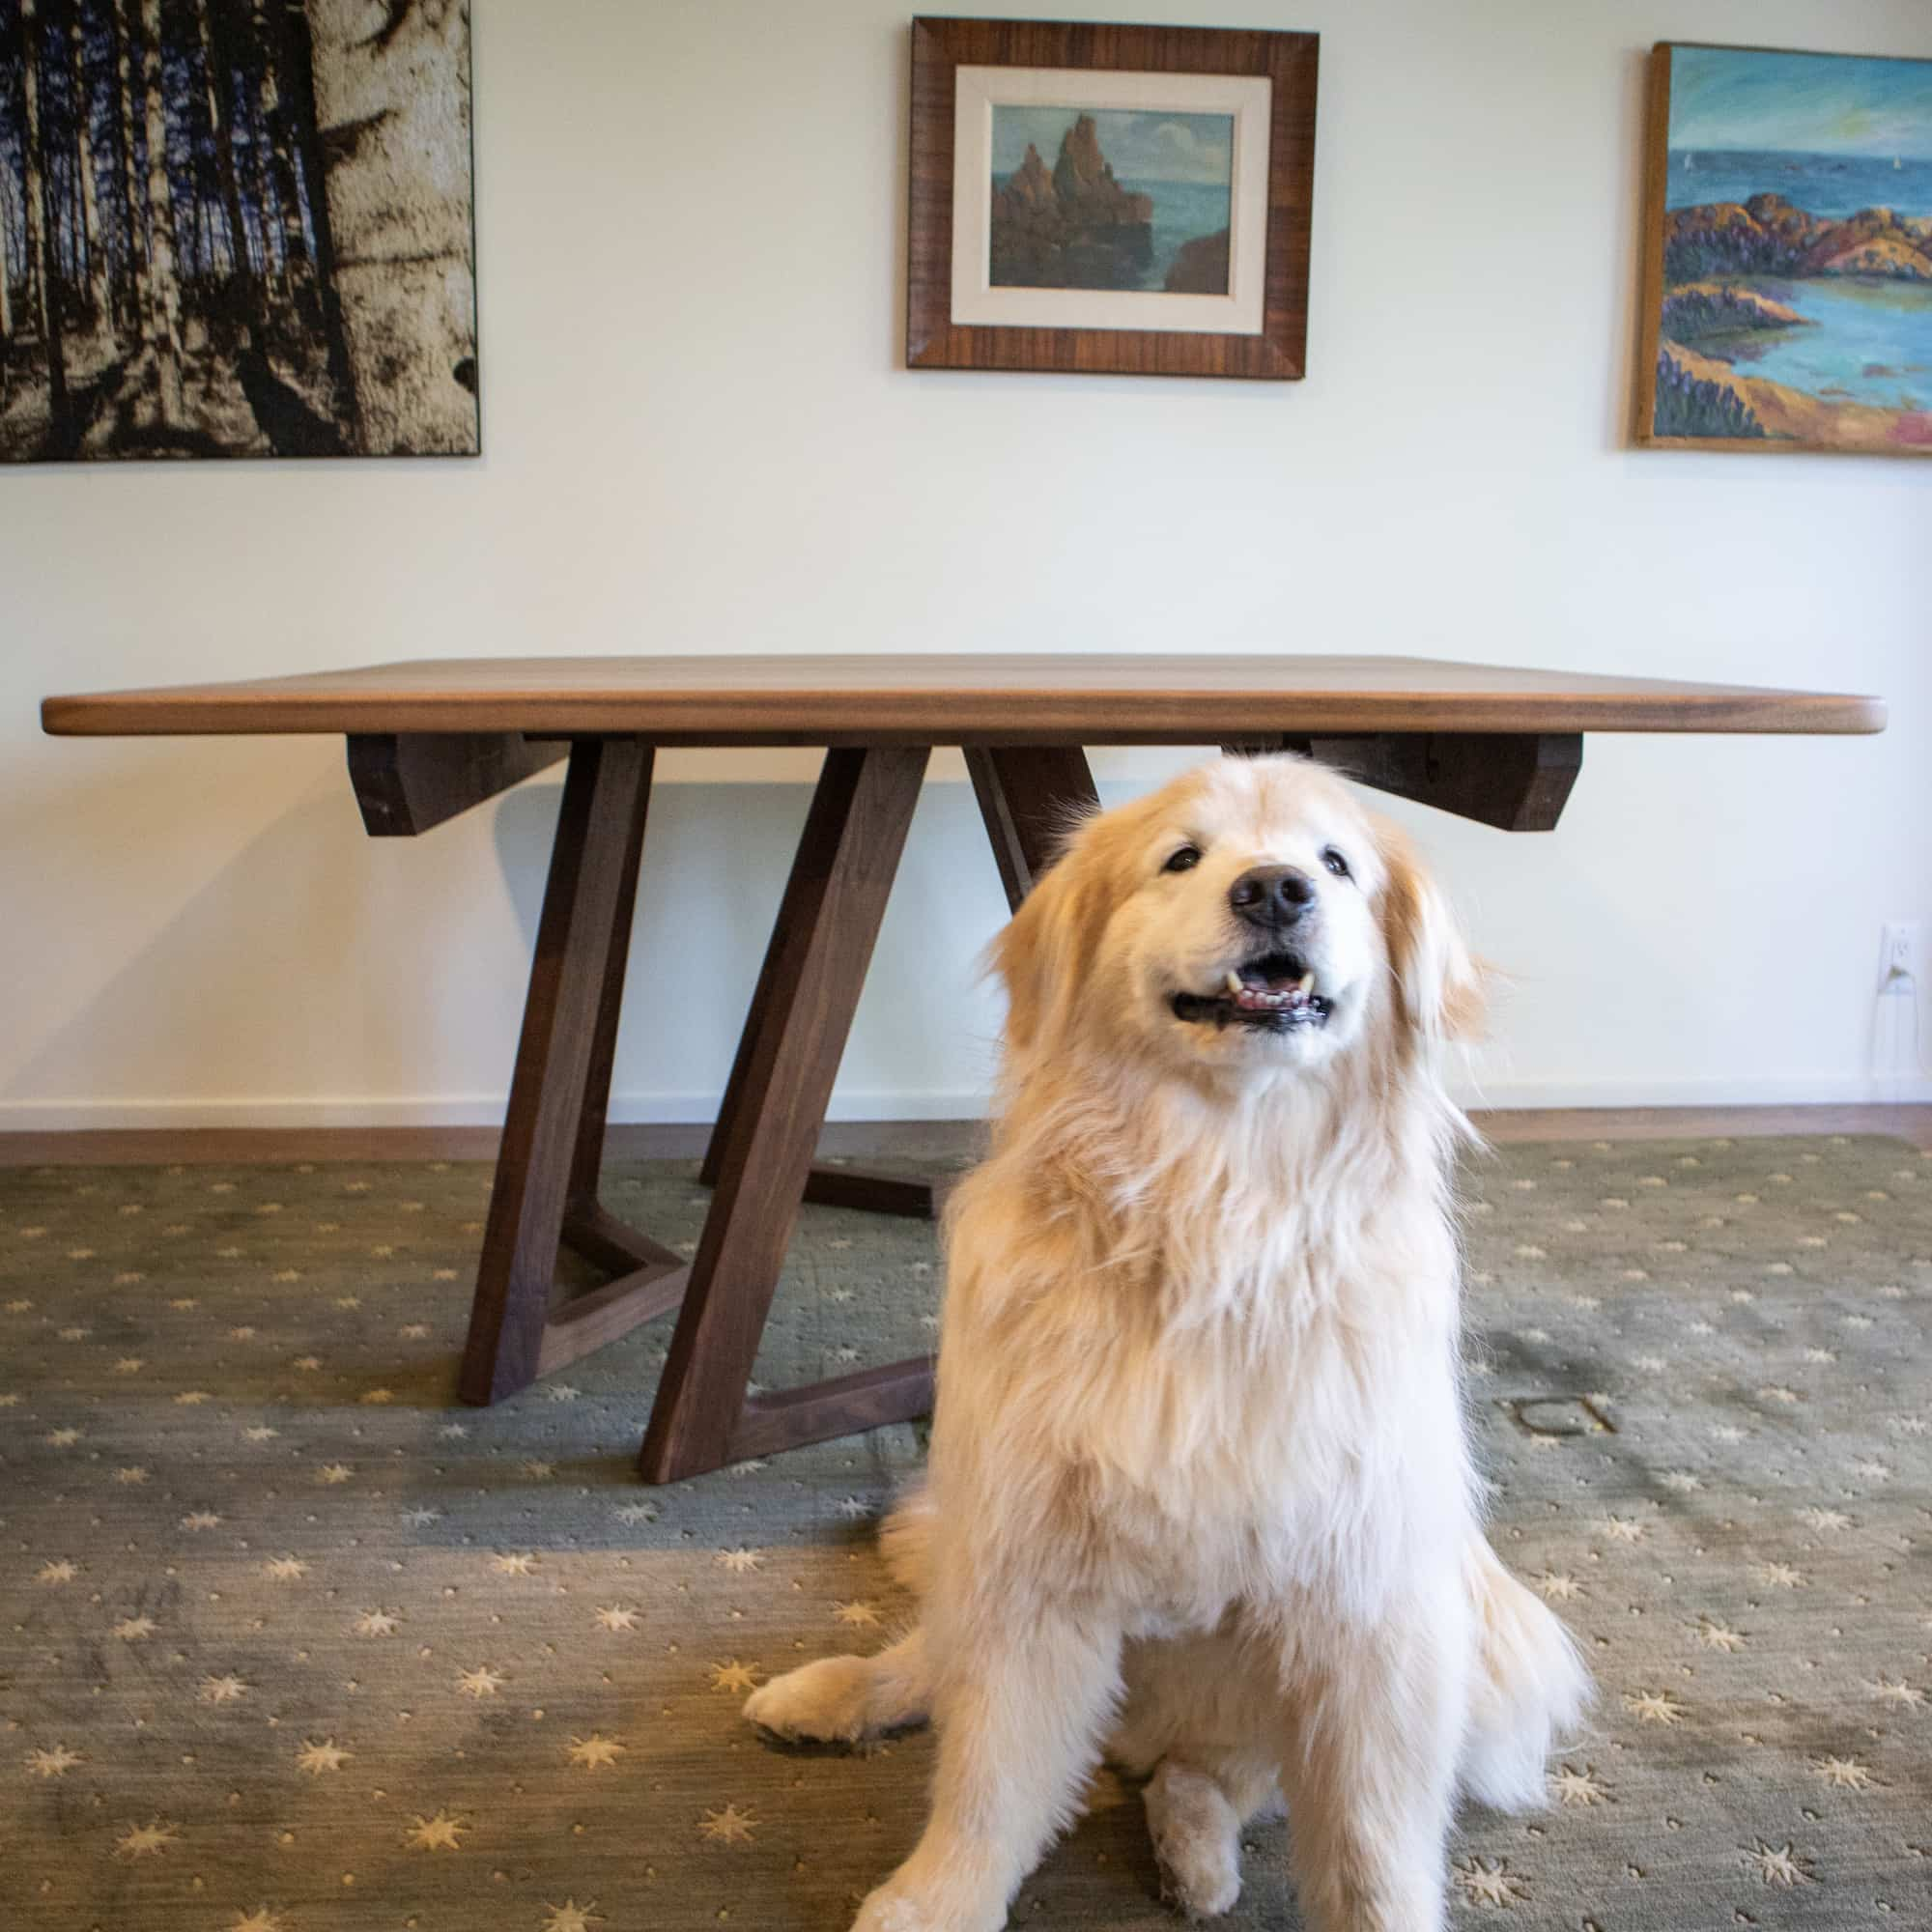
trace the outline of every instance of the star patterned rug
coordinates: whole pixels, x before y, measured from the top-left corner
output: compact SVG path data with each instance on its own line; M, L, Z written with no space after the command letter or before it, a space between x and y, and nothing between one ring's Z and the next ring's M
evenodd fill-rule
M490 1174L471 1164L0 1171L0 1918L20 1932L695 1932L723 1925L833 1932L915 1841L933 1747L922 1733L851 1754L774 1748L737 1717L746 1690L808 1658L876 1645L911 1612L873 1553L875 1520L921 1461L922 1432L899 1426L652 1491L632 1463L669 1328L651 1325L488 1411L459 1407L451 1393ZM1457 1925L1595 1932L1932 1927L1932 1159L1877 1138L1507 1146L1466 1166L1470 1404L1504 1559L1571 1621L1601 1686L1590 1726L1551 1766L1549 1809L1530 1818L1465 1812L1447 1869ZM802 1215L757 1375L776 1387L929 1347L940 1281L929 1227L815 1207ZM1019 1894L1016 1927L1168 1928L1134 1790L1102 1771L1081 1820ZM613 1209L689 1250L706 1206L692 1162L613 1166L605 1194ZM1282 1825L1254 1829L1235 1928L1296 1926Z

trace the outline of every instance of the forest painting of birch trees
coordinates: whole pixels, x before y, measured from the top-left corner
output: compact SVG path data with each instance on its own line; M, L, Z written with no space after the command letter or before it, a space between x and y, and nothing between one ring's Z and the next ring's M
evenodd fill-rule
M479 448L471 173L469 0L0 0L0 460L472 454Z

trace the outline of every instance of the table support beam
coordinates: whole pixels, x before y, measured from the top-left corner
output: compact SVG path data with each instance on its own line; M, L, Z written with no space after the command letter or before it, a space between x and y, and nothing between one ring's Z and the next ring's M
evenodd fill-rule
M1285 750L1297 752L1367 786L1509 832L1553 830L1581 770L1581 733L1377 733L1341 736L1272 735L1225 743L1230 754L1254 754Z
M521 733L354 733L347 739L347 758L352 783L369 837L416 836L562 760L572 748L566 739L532 739Z

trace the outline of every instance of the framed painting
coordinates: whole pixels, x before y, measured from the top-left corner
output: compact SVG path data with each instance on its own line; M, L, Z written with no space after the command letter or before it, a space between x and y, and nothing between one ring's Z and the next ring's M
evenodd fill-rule
M1661 43L1651 56L1644 268L1634 432L1638 443L1660 447L1932 455L1932 61Z
M920 17L913 22L907 354L908 366L1295 379L1304 375L1319 39L1316 34Z
M477 454L479 426L471 173L469 5L357 0L20 0L0 8L0 462Z

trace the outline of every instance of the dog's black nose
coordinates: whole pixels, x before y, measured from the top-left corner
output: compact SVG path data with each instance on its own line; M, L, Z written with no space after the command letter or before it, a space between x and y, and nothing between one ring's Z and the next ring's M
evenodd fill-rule
M1292 866L1255 867L1237 877L1229 891L1229 902L1237 919L1266 930L1284 929L1299 922L1316 896L1316 884L1308 874Z

